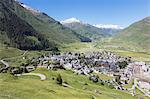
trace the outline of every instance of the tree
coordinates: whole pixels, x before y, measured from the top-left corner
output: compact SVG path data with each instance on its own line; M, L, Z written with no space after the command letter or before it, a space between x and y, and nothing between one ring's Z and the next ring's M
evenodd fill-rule
M59 73L56 79L56 83L60 85L62 85L63 80L62 79L61 75Z
M92 95L91 99L95 99Z
M114 85L112 83L108 83L108 87L112 89L114 88Z
M127 61L121 61L123 62L119 62L117 63L120 69L125 69L123 68L127 67L128 63Z
M121 84L120 81L121 76L119 75L118 74L115 78L115 81L119 84Z
M31 64L32 63L30 59L29 58L26 62L26 64L27 66Z
M100 79L99 82L101 85L104 85L104 81Z

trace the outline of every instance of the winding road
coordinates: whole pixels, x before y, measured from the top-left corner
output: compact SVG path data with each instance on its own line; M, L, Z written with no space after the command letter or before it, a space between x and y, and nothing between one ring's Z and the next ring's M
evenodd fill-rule
M16 76L28 75L26 76L30 75L28 76L36 76L41 77L39 78L43 81L44 80L46 80L46 76L44 74L34 73L26 73L22 74L17 74ZM9 65L6 61L2 60L0 60L1 64L2 63L7 67L9 67ZM26 51L20 56L17 57L21 57L25 55L28 51Z
M21 75L30 76L36 76L41 77L39 78L43 81L44 80L46 80L46 76L44 74L34 73L26 73L22 74L15 75L17 76L23 76Z

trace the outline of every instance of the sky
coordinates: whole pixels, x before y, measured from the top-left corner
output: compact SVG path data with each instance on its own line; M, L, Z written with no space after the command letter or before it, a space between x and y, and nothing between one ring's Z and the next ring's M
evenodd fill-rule
M21 0L21 2L22 2L33 8L34 8L46 13L53 18L59 21L60 21L73 17L75 17L83 21L84 22L91 24L115 24L119 25L123 27L126 27L133 23L142 19L148 16L150 16L150 0Z

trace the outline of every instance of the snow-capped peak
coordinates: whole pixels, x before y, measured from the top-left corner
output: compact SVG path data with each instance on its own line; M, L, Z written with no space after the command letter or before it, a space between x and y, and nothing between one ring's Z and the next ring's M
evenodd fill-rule
M124 28L118 25L108 24L94 24L96 25L92 25L98 28L103 28L110 29L108 28L113 29L122 29Z
M70 18L60 22L63 24L72 23L81 23L81 21L76 18L72 17L74 18Z
M21 0L14 0L17 2L23 7L28 10L32 12L33 13L40 13L40 11L32 8L21 2L19 1Z
M21 6L22 6L28 10L29 10L35 13L40 13L40 11L32 8L24 4L21 4Z

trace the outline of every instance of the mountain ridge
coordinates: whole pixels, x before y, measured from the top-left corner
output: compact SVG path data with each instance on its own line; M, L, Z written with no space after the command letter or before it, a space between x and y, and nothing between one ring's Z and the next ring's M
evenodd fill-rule
M75 42L79 42L83 40L85 38L68 28L63 26L61 23L55 20L49 16L45 13L35 10L27 6L19 1L13 0L1 0L0 3L1 4L0 7L1 12L0 13L3 16L1 17L3 20L7 20L7 19L12 17L11 15L13 14L17 21L18 19L20 23L21 24L26 23L28 28L27 28L23 31L27 30L32 27L32 30L35 32L30 33L33 35L26 34L28 35L22 34L26 32L21 32L19 34L19 30L16 34L23 35L24 38L29 39L26 41L25 39L24 43L28 44L29 43L32 41L33 44L29 44L32 48L36 42L36 44L39 44L39 38L38 39L35 35L37 34L40 35L39 37L42 37L45 43L47 43L43 45L48 46L46 48L49 46L50 47L62 46L63 44ZM26 50L25 46L24 48L17 47L20 46L20 45L21 39L20 41L21 36L17 37L19 38L17 40L15 36L13 40L12 39L10 39L14 37L6 36L9 34L10 36L11 32L11 31L10 31L6 33L5 32L7 30L7 26L5 24L6 28L4 32L2 28L1 30L4 38L8 38L7 39L5 43L8 45L22 49ZM24 26L20 27L18 26L14 26L17 27L18 28L11 27L8 28L13 29L13 31L16 31L19 27L20 31L22 30L20 29L24 29ZM12 26L8 24L16 23L16 24L18 23L14 21L16 20L10 20L12 21L8 21L4 22L9 26ZM9 11L3 18L4 13L8 12L6 11L9 10ZM1 42L4 43L2 38L1 37ZM12 45L11 42L14 42ZM41 49L43 48L41 47L41 48L39 47ZM3 24L2 22L1 25ZM5 9L4 7L5 5ZM14 33L15 35L15 32ZM16 43L17 42L19 43Z
M115 42L121 46L124 47L129 47L130 50L130 48L137 51L150 51L149 48L150 50L150 38L149 40L150 36L150 16L149 16L145 18L132 24L128 27L122 30L122 31L115 35L111 41L111 42ZM121 44L123 45L120 45Z
M118 29L114 28L116 29L110 28L99 28L93 25L91 25L87 23L83 22L76 18L69 18L71 19L67 19L63 21L61 21L62 24L67 27L73 30L79 34L83 36L87 37L93 40L93 41L102 39L103 38L110 36L120 31L122 29Z

